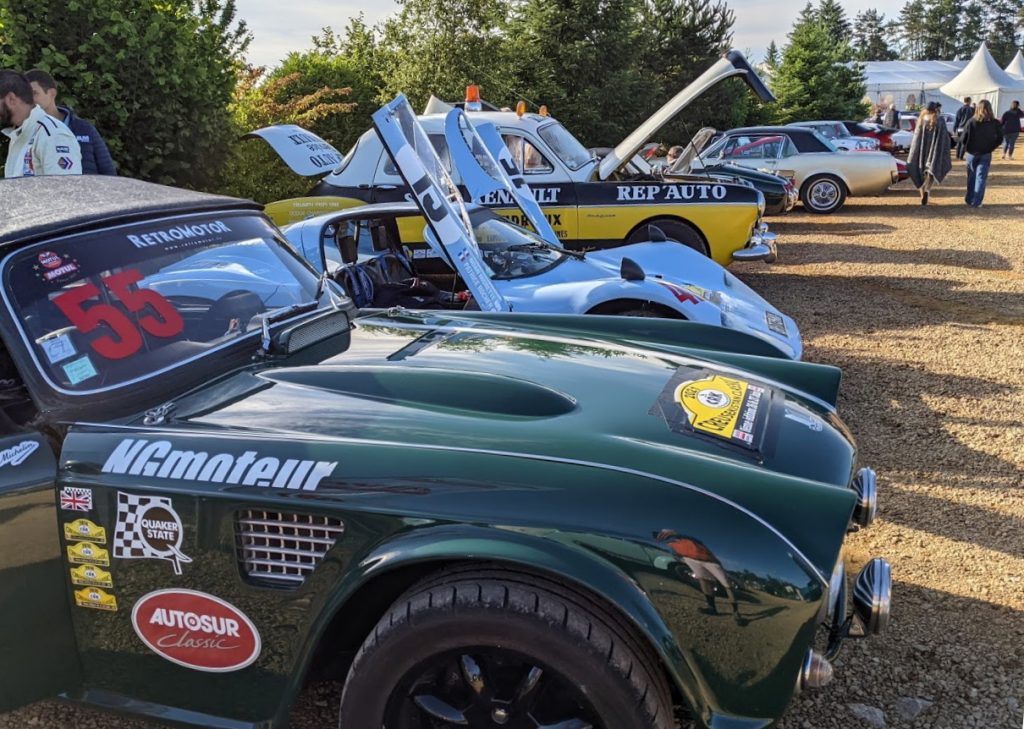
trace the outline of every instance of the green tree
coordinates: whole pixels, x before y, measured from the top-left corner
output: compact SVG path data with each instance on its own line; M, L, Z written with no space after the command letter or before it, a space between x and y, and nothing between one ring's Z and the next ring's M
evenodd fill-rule
M901 31L901 57L905 60L925 60L924 45L928 28L926 14L926 8L923 0L911 0L902 7L898 21L898 26Z
M869 9L857 14L855 19L852 43L856 60L863 61L885 61L894 60L898 55L889 44L891 29L885 21L885 16L876 9Z
M258 140L244 140L239 137L246 132L276 124L296 124L317 133L336 128L336 119L347 117L356 105L346 101L351 89L319 85L297 72L283 74L278 71L269 79L263 67L247 67L240 78L231 107L236 135L223 171L221 192L265 203L303 195L311 185L310 181L290 172L268 145Z
M776 120L782 123L804 120L825 119L860 119L866 114L867 107L863 100L865 93L863 70L859 65L845 63L853 54L848 44L835 42L828 28L805 8L788 36L789 42L783 53L782 60L773 82L773 90L778 100L776 107Z
M950 60L958 53L958 38L963 22L963 0L926 0L924 13L925 31L922 37L922 47L921 52L924 58L934 60Z
M851 26L844 9L839 0L820 0L818 7L814 10L814 15L823 26L834 42L838 44L849 44L852 37Z
M108 143L122 173L151 180L202 188L213 185L233 134L228 107L231 101L241 60L250 38L244 23L236 21L235 0L0 0L0 25L5 29L0 44L0 65L25 69L36 67L49 71L59 82L63 100L94 121Z
M510 88L519 90L509 101L519 97L531 102L546 104L554 115L588 146L616 145L644 116L643 100L657 80L644 74L637 63L638 49L644 49L643 33L639 26L636 0L519 0L514 3L506 31L516 85Z
M344 152L372 125L371 115L378 107L377 99L381 82L372 73L373 61L368 63L357 54L350 54L346 39L338 36L329 28L325 28L320 35L313 38L313 48L305 51L293 51L286 56L279 66L267 75L267 81L289 78L289 82L280 88L276 97L268 101L283 103L310 96L328 88L332 99L339 99L343 96L347 105L343 111L333 107L319 116L309 129Z
M1014 0L992 0L988 7L988 32L987 39L988 47L997 63L1001 66L1007 65L1014 56L1019 45L1018 22L1019 4Z
M780 61L780 53L774 38L768 46L763 63L766 68L773 71L776 69Z
M957 36L956 55L962 59L972 57L986 37L987 27L987 11L985 5L977 0L972 0L964 6L960 27Z
M432 94L446 100L461 99L468 84L477 83L482 87L484 98L502 100L512 96L515 85L506 60L513 51L500 29L508 11L506 0L399 0L399 13L384 20L378 30L379 40L374 50L376 71L381 84L378 101L386 100L403 91L415 108L420 108Z
M701 74L730 48L735 15L722 0L647 0L639 6L639 26L643 43L634 75L650 80L646 92L635 100L637 123L648 116ZM712 88L665 127L660 134L663 139L675 141L690 138L688 133L706 125L726 129L742 124L746 117L751 95L744 83L730 81ZM632 129L624 129L619 136L623 137Z

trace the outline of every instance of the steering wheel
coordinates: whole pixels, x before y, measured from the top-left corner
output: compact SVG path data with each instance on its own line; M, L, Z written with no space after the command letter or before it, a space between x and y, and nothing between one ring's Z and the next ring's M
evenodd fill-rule
M237 320L240 331L244 331L245 327L253 317L266 311L262 299L255 293L244 290L233 290L223 295L214 302L198 322L190 339L207 342L223 336L231 329L233 320Z

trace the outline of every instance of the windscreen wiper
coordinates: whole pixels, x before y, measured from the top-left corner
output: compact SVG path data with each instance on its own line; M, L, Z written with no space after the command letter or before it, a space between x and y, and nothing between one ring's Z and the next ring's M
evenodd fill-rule
M581 251L576 251L553 246L547 243L533 242L531 243L517 244L509 246L504 250L514 251L533 250L547 250L565 254L565 255L577 258L581 260L585 259L585 253Z

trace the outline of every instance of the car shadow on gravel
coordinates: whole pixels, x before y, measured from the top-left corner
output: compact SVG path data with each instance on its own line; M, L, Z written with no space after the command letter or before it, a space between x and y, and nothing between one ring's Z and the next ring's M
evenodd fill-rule
M823 232L822 223L818 221L808 222L790 222L786 220L771 221L771 227L780 237L780 252L791 245L786 238L792 235L814 235L821 236ZM893 233L897 230L894 226L878 222L865 223L847 222L834 230L828 229L828 236L852 237Z
M872 334L882 330L915 328L947 324L974 326L996 324L1024 327L1024 295L995 290L969 290L962 283L942 279L902 276L831 276L815 273L812 277L778 271L764 272L748 269L741 274L744 281L777 307L798 319L805 342L819 332L826 334ZM981 256L976 260L992 266L998 257ZM907 254L918 254L925 258L933 254L922 251ZM878 255L890 255L889 249L868 249L883 251ZM806 255L817 254L812 245ZM939 263L934 258L922 262ZM893 250L891 256L903 255Z
M975 251L947 248L934 248L900 249L860 244L856 246L827 245L817 242L789 242L779 246L784 264L794 266L818 264L823 262L916 265L938 265L979 270L1004 271L1013 270L1013 265L1006 257L989 251Z
M853 716L849 704L864 704L884 711L886 726L937 729L985 729L1020 726L1024 694L1021 678L1024 662L1019 654L1008 650L1006 645L1024 641L1024 614L982 599L958 595L900 582L898 568L894 570L893 615L884 639L848 642L835 663L835 681L824 690L808 691L795 698L777 729L851 729L871 726ZM911 719L900 711L899 701L917 697L927 702L919 715ZM966 625L984 625L989 629L983 632L965 629ZM970 624L965 624L964 615L974 616Z

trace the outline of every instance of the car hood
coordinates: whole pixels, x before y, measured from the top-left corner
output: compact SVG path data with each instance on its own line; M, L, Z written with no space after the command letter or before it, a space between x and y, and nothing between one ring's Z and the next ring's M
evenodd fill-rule
M692 163L699 153L705 149L710 141L714 138L718 131L712 127L703 127L693 137L677 160L671 164L667 171L669 174L680 174L690 169Z
M664 105L621 142L607 155L602 159L598 169L600 179L606 180L632 159L635 154L666 124L687 107L703 93L724 80L739 75L762 101L775 101L774 96L739 51L731 50Z
M764 469L778 475L846 488L852 475L856 446L828 403L783 384L833 376L834 368L769 358L724 354L667 346L661 351L624 339L617 341L545 326L545 315L518 315L515 324L502 325L487 317L479 320L396 312L357 319L348 350L317 365L268 369L257 375L261 386L211 409L209 396L193 417L182 402L178 419L209 427L269 433L275 437L399 443L420 446L539 455L637 470L687 482L730 496L743 478L735 470ZM662 329L700 325L658 321ZM627 333L649 325L640 323L619 325ZM522 321L539 322L532 333ZM577 318L554 317L559 323ZM750 366L738 370L737 360Z

